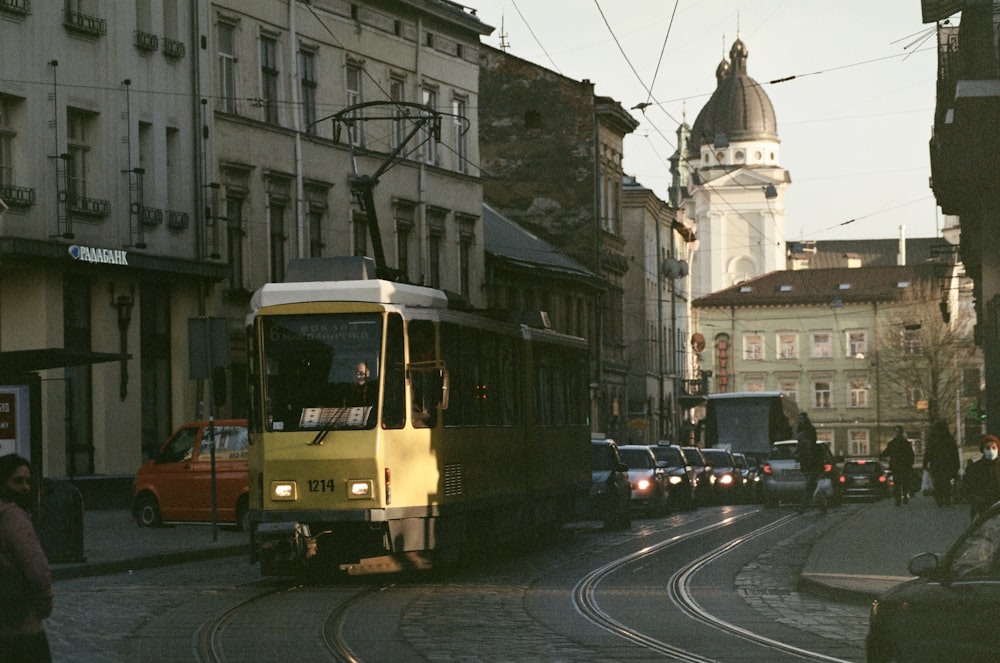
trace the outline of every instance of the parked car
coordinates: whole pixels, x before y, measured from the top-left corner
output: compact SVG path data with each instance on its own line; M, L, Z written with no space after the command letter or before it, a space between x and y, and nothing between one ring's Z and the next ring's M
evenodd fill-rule
M649 446L637 445L624 445L619 447L622 460L628 467L628 473L631 486L631 504L634 509L641 510L648 515L660 515L669 512L669 493L667 475L657 464L656 458Z
M715 491L714 496L717 503L724 504L735 504L744 501L745 492L743 482L743 477L730 450L721 448L706 448L701 450L703 456L710 467L715 477Z
M891 476L878 459L848 459L844 464L841 470L837 486L839 495L843 499L871 499L878 500L889 496L891 487Z
M797 440L778 441L772 447L768 460L762 466L762 499L766 507L775 506L782 502L791 503L800 503L805 487L805 477L801 471L796 451ZM836 485L838 481L835 460L828 446L822 442L818 442L824 461L824 471Z
M909 564L910 573L919 577L893 587L872 603L866 641L867 659L870 663L886 663L890 661L986 663L997 661L1000 656L1000 638L995 619L1000 612L1000 503L987 511L983 518L971 525L942 559L935 553L922 553L912 558Z
M139 527L154 527L166 522L212 522L212 456L209 421L187 423L173 433L152 458L140 467L133 482L133 515ZM216 420L213 426L215 450L216 516L218 522L235 524L242 529L249 528L247 420Z
M590 493L591 512L603 521L605 528L612 529L616 528L627 529L631 528L631 486L628 474L628 467L622 461L618 447L613 440L594 437L591 441L591 452L592 481Z
M686 463L681 447L667 443L662 443L649 446L657 459L657 464L666 473L670 502L672 506L688 510L694 509L696 505L695 495L696 477L694 467Z
M695 493L697 505L707 505L714 503L714 491L715 477L710 466L702 454L701 448L685 446L681 448L686 461L694 470L696 480Z
M740 471L744 478L744 485L746 493L745 497L748 502L755 503L760 502L761 488L761 479L758 462L753 456L748 456L742 453L733 453L734 458Z

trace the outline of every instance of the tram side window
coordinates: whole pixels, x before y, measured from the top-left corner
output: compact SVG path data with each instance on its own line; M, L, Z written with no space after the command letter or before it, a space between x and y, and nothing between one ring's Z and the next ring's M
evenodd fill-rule
M540 356L536 354L535 390L536 394L536 419L538 424L545 425L550 425L554 423L553 410L554 401L553 396L551 356L545 354Z
M395 429L402 428L405 424L405 377L403 323L400 314L390 314L387 323L385 365L382 427L388 429Z
M408 322L411 393L412 408L411 417L414 428L432 428L436 426L443 382L440 365L436 361L434 324L430 321L417 320Z
M498 379L500 390L498 397L501 418L500 425L509 426L520 424L521 416L521 395L520 387L521 383L520 358L517 351L515 338L501 337L498 355L499 363Z

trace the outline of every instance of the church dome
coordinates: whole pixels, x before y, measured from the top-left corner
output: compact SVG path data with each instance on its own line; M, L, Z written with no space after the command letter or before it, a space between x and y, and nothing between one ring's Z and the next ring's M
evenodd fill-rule
M730 142L761 140L778 141L776 118L771 102L761 85L748 75L746 66L748 51L745 44L738 37L730 51L730 63L723 62L716 68L717 88L696 118L691 130L688 156L692 159L700 158L700 148L704 145L713 143L717 135L724 134Z

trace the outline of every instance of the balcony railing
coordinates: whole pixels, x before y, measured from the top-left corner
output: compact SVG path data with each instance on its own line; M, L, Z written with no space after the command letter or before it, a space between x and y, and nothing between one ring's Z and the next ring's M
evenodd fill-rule
M0 12L4 12L12 14L23 15L21 16L30 14L31 8L30 0L0 0Z
M160 225L163 221L163 212L161 209L150 207L142 207L142 222L144 226L149 226L151 227Z
M137 30L135 32L135 45L138 49L149 52L153 52L158 49L159 39L157 35Z
M163 39L163 52L166 57L177 59L184 57L185 53L185 45L181 42L165 37Z
M110 202L106 200L95 199L82 196L67 195L66 199L68 210L72 213L78 215L96 217L107 217L110 213Z
M96 36L101 36L106 34L107 30L106 20L67 9L64 13L63 23L66 28L81 33Z
M19 207L24 208L29 207L35 203L35 191L33 188L21 187L10 185L0 185L0 197L9 207Z
M174 230L181 230L187 228L189 224L189 218L186 212L167 210L167 227Z

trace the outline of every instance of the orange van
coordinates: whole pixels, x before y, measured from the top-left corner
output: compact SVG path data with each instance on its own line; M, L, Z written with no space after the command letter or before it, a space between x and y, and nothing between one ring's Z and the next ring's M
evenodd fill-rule
M132 513L139 527L156 527L165 522L212 522L211 449L208 421L186 423L170 437L152 458L140 467L134 480ZM217 522L232 523L245 530L248 524L248 441L246 420L216 420L214 424Z

